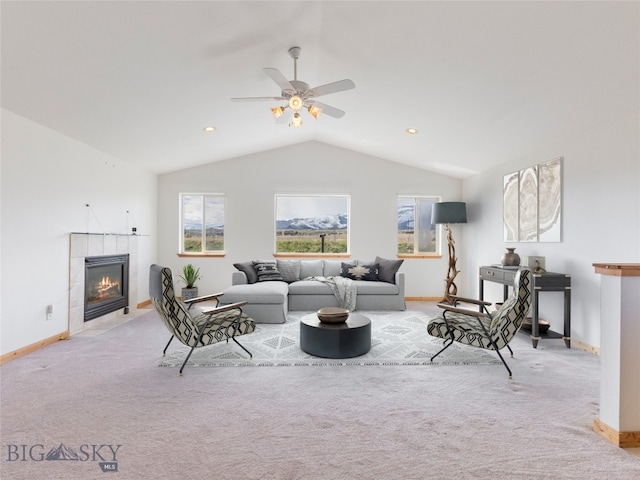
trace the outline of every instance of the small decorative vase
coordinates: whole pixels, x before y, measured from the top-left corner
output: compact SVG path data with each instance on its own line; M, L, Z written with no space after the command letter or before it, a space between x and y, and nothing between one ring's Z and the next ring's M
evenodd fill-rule
M198 289L197 287L193 287L191 288L182 288L182 300L189 300L198 297Z
M516 248L507 248L507 252L502 255L501 260L502 265L507 266L520 266L520 256L514 252Z

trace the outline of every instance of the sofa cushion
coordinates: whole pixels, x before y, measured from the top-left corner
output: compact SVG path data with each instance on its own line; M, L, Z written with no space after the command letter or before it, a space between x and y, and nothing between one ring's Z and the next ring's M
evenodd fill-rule
M257 282L274 281L283 281L283 278L277 268L277 265L275 261L252 261L257 274Z
M235 285L224 290L224 294L220 300L225 304L246 301L252 304L284 304L288 293L287 283L273 281L271 282L264 282L251 285L247 284Z
M247 282L250 284L256 283L258 281L258 277L255 269L252 262L244 262L242 263L237 263L233 264L234 267L245 274L247 278Z
M327 284L319 281L311 280L302 280L289 284L289 295L317 295L321 294L328 295L332 295L331 287Z
M341 272L341 276L355 280L378 281L378 264L358 265L354 265L346 263L342 263Z
M276 262L278 270L282 276L283 280L288 283L296 281L300 279L300 272L301 264L300 260L284 260L278 259Z
M308 277L317 276L323 276L323 265L322 260L302 260L301 263L300 278L303 279Z
M395 283L395 275L404 261L403 259L393 260L385 259L380 257L376 257L375 262L379 265L378 276L378 280L381 281L391 283Z
M341 260L326 260L326 258L323 262L323 274L325 277L336 276L340 276L341 268Z
M358 296L365 295L397 295L399 292L399 288L397 285L379 281L376 282L372 281L367 281L359 280L355 282Z

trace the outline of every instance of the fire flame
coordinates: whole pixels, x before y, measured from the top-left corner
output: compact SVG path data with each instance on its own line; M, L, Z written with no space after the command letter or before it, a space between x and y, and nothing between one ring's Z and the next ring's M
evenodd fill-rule
M112 287L115 286L119 287L119 283L118 281L112 282L109 276L103 276L100 282L98 282L98 287L105 288L107 289Z
M97 281L93 286L90 291L89 300L95 301L99 301L105 299L116 297L121 295L120 280L113 280L108 276L103 276L100 281Z

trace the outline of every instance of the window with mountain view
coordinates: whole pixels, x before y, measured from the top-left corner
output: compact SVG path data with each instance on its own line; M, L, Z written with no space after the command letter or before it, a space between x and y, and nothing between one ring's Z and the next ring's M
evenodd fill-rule
M431 224L431 215L432 205L440 201L438 197L420 197L398 196L397 216L398 236L398 255L411 255L422 256L439 255L437 238L436 233L437 231L436 226Z
M185 193L180 195L181 221L180 254L218 254L224 252L224 194L197 194Z
M276 236L275 241L277 254L349 254L349 219L350 199L348 195L279 195L275 197L276 224L275 228Z

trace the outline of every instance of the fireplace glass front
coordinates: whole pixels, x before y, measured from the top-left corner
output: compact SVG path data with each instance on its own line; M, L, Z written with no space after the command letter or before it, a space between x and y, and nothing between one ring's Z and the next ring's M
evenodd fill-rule
M129 254L92 257L85 257L85 301L84 318L85 322L128 306Z

